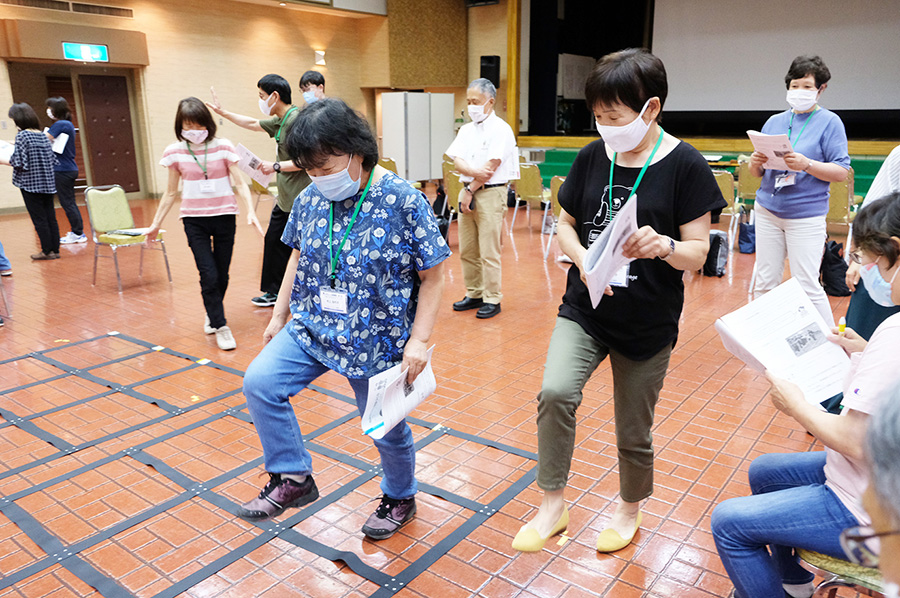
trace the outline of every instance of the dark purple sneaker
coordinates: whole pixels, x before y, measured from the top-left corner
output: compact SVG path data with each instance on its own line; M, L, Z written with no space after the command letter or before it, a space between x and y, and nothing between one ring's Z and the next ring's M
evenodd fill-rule
M362 528L362 532L368 537L374 540L382 540L390 537L405 524L413 518L416 512L416 505L414 497L406 499L394 499L383 494L380 505L368 519Z
M307 475L305 480L300 483L288 478L282 478L280 474L269 473L270 480L255 499L241 506L237 512L237 516L247 521L254 522L268 520L281 514L288 508L298 508L317 500L320 494L311 475Z

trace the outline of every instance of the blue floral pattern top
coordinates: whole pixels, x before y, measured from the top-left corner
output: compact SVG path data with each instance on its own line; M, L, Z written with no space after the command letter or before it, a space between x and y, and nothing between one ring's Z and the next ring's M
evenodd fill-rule
M372 183L345 245L338 258L336 288L348 293L347 314L324 311L320 305L319 288L330 285L329 273L328 226L331 202L321 194L314 183L303 190L295 201L282 237L283 242L301 253L290 299L291 321L288 325L290 334L313 357L334 371L353 379L369 378L399 363L415 317L419 284L418 271L430 269L449 257L451 252L440 232L431 206L421 193L392 172ZM362 192L351 198L334 204L333 245L336 253Z

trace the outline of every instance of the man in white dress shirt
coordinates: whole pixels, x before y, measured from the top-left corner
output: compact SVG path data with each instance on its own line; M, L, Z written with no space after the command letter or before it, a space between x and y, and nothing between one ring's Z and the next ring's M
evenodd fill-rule
M446 152L454 161L455 167L465 185L460 194L459 241L463 276L466 287L466 297L452 305L455 311L477 309L476 317L481 319L490 318L501 312L501 254L500 241L503 218L507 205L507 182L518 177L518 153L512 128L495 114L496 88L488 79L480 78L470 82L467 91L468 112L473 122L464 125Z

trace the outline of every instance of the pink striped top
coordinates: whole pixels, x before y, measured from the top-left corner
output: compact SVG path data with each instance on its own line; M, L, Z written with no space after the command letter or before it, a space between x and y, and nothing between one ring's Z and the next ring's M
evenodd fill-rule
M194 157L188 150L188 142L180 141L167 146L159 163L163 166L176 169L181 174L182 182L180 217L205 217L240 213L229 176L229 165L239 161L239 157L230 141L222 138L215 138L209 142L204 153L204 145L190 144ZM205 164L207 171L206 176L200 166Z

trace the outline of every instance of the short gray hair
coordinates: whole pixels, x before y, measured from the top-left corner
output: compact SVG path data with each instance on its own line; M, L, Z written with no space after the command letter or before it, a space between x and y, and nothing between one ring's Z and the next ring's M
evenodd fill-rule
M496 88L490 80L485 78L479 78L474 80L469 84L468 89L476 88L482 93L496 100Z
M868 428L866 447L870 470L870 481L881 506L896 524L900 524L900 451L900 390L895 389L889 392L879 409L871 416Z

